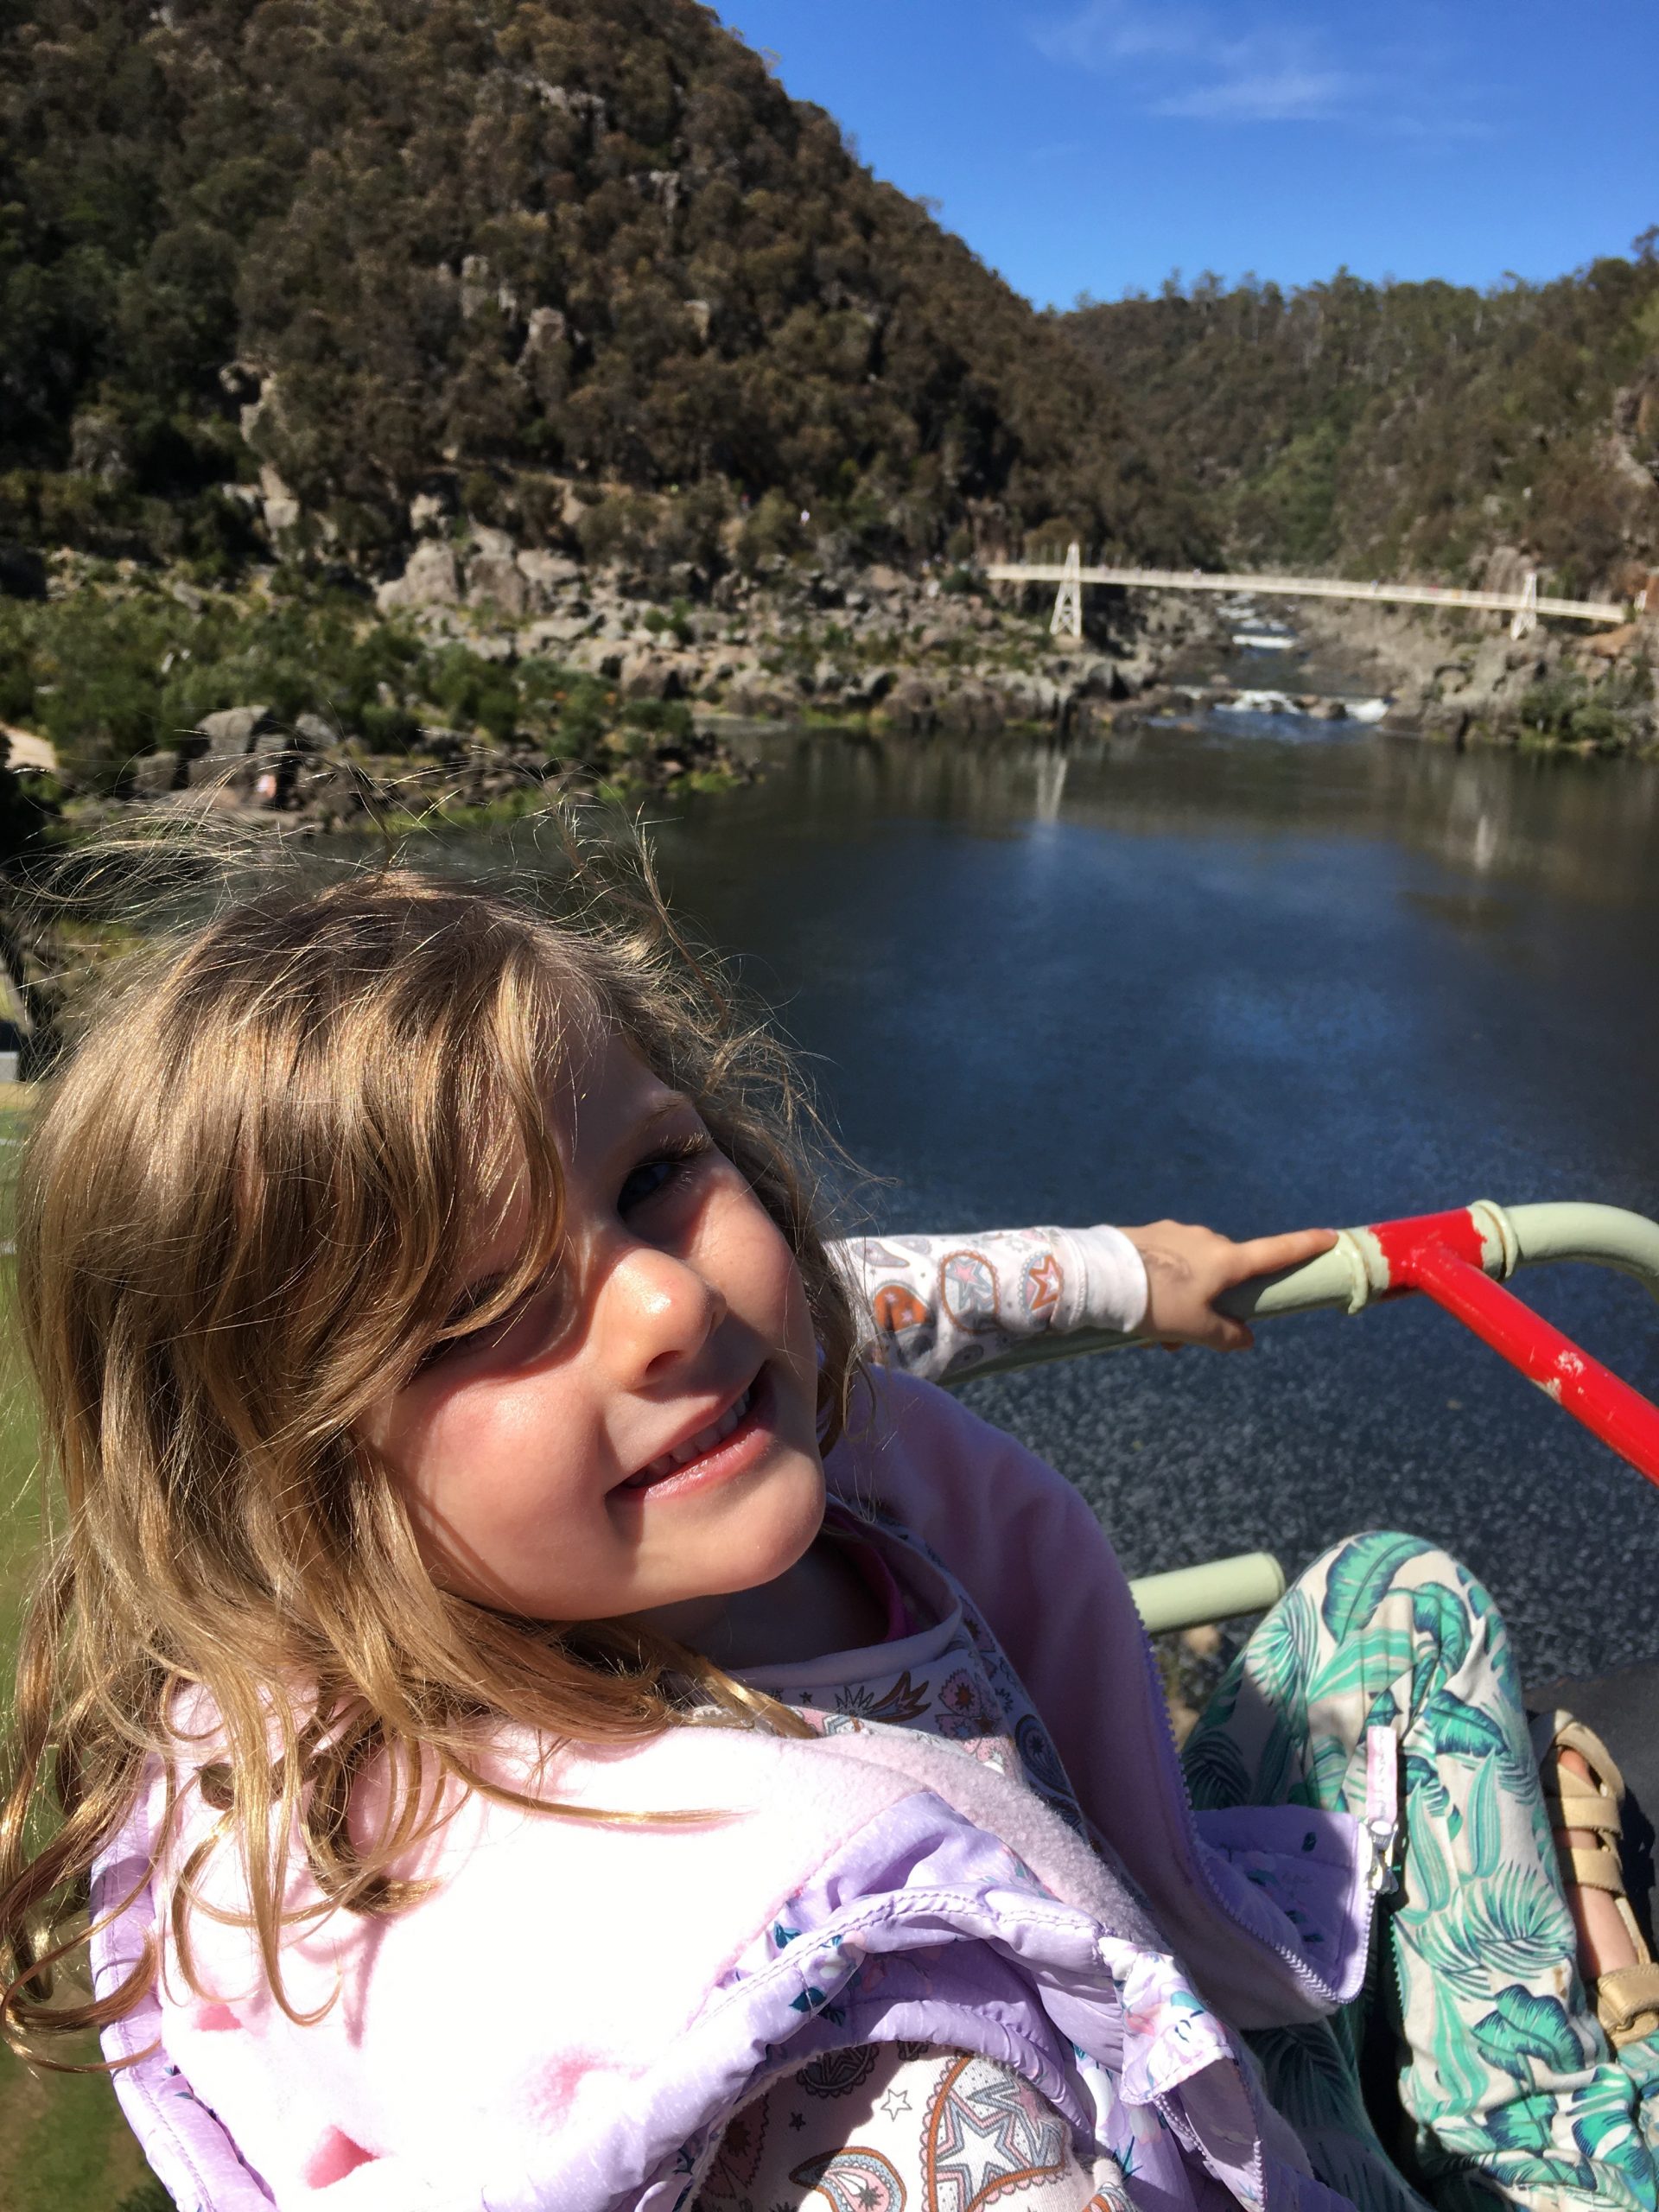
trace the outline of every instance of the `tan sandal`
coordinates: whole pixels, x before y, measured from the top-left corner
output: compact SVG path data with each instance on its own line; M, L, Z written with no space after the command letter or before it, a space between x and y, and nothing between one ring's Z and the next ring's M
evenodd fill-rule
M1659 1972L1630 1905L1620 1853L1624 1782L1612 1755L1594 1732L1565 1711L1530 1716L1531 1743L1544 1788L1546 1806L1565 1878L1580 1887L1598 1889L1611 1896L1637 1955L1637 1962L1605 1972L1595 1980L1592 1993L1598 2018L1613 2049L1659 2032ZM1594 1847L1567 1846L1561 1835L1565 1829L1589 1830L1599 1838ZM1591 1780L1560 1764L1559 1753L1566 1750L1578 1752L1590 1770Z

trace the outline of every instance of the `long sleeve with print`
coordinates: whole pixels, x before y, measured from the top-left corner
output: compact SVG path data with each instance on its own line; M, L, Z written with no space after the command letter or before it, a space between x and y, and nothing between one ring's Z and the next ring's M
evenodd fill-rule
M951 1380L1032 1338L1087 1329L1130 1334L1141 1324L1147 1306L1147 1275L1140 1254L1121 1230L1103 1225L1068 1229L1048 1227L850 1239L832 1248L861 1312L868 1314L870 1338L882 1363L931 1382Z

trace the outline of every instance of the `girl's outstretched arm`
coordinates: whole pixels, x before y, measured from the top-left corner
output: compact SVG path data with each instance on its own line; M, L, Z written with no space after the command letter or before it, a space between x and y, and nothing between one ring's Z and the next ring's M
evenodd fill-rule
M1134 1229L1050 1227L849 1240L832 1247L883 1363L934 1382L967 1371L1030 1337L1088 1329L1146 1337L1172 1345L1193 1342L1220 1350L1243 1349L1252 1341L1248 1327L1213 1309L1220 1293L1254 1276L1300 1263L1330 1247L1334 1232L1315 1230L1236 1243L1200 1227L1164 1221Z
M852 1290L855 1310L868 1316L868 1334L882 1363L933 1382L976 1367L1024 1338L1089 1327L1132 1334L1147 1314L1148 1272L1131 1238L1114 1227L1077 1229L1046 1227L855 1239L831 1247Z

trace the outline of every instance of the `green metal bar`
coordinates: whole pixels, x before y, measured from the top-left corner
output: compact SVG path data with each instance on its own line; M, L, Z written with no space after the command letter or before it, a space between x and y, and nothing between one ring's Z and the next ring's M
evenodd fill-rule
M1152 1633L1185 1628L1244 1614L1264 1611L1278 1601L1287 1587L1285 1572L1274 1555L1257 1551L1137 1579L1129 1586L1145 1628Z
M1471 1209L1480 1223L1491 1255L1486 1272L1505 1278L1517 1268L1571 1261L1601 1265L1630 1275L1659 1300L1659 1224L1628 1210L1592 1204L1548 1202L1506 1208L1483 1200ZM1244 1282L1217 1301L1222 1311L1251 1321L1321 1310L1359 1313L1388 1287L1387 1271L1369 1228L1340 1231L1337 1246L1300 1267ZM1140 1346L1147 1340L1107 1332L1077 1331L1061 1336L1039 1337L1018 1342L959 1378L963 1381L1101 1351Z
M1601 1265L1630 1275L1659 1300L1659 1224L1630 1211L1599 1205L1553 1201L1505 1209L1483 1200L1467 1209L1485 1274L1502 1279L1525 1266L1576 1262ZM1390 1287L1389 1266L1378 1236L1368 1227L1340 1232L1334 1249L1299 1267L1242 1284L1217 1302L1227 1313L1253 1321L1330 1308L1357 1314ZM1129 1586L1148 1632L1176 1630L1265 1610L1276 1602L1287 1587L1283 1570L1273 1554L1255 1552L1138 1579ZM1146 1343L1146 1339L1102 1332L1075 1332L1065 1335L1028 1339L1004 1351L961 1379Z
M1491 1201L1479 1201L1471 1208L1486 1230L1494 1261L1486 1272L1506 1277L1518 1267L1574 1260L1605 1266L1633 1276L1659 1300L1659 1225L1630 1211L1592 1204L1549 1202L1503 1208ZM1244 1319L1332 1308L1359 1312L1387 1282L1377 1281L1369 1229L1344 1231L1335 1249L1296 1268L1244 1283L1217 1301L1223 1309Z

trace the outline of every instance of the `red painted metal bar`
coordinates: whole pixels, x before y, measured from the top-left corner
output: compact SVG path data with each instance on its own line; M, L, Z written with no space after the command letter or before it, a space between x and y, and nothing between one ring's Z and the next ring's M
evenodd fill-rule
M1389 1272L1389 1295L1416 1289L1433 1298L1650 1480L1659 1486L1659 1409L1486 1274L1487 1250L1478 1224L1468 1208L1455 1212L1371 1225L1371 1230L1384 1255Z

